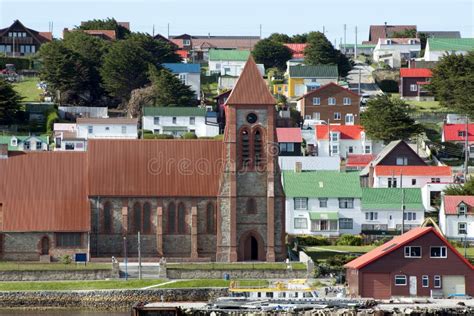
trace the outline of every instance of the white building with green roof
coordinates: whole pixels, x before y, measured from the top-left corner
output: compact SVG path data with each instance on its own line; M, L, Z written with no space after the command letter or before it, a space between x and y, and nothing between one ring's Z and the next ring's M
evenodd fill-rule
M217 73L223 76L229 76L236 77L240 75L244 66L250 55L250 50L234 50L214 49L209 50L209 71L212 73ZM263 64L256 64L263 77L265 70Z
M429 38L426 45L424 59L426 61L438 61L442 57L449 54L461 54L465 55L470 51L474 51L474 38Z
M300 172L284 171L282 175L282 181L286 197L286 230L288 234L320 235L334 237L344 234L355 234L360 233L362 220L361 205L362 190L360 184L358 173L352 172L326 171L304 171Z
M49 148L49 137L45 135L41 136L16 136L0 136L0 144L4 144L8 145L8 151L47 151Z
M219 127L216 123L216 112L209 111L205 108L195 107L145 107L143 111L142 125L143 129L151 131L155 134L168 134L177 137L189 132L193 132L199 137L213 137L219 134Z

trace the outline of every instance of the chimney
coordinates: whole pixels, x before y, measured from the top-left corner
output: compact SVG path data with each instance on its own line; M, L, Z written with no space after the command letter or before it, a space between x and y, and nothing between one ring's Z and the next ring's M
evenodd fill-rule
M295 172L297 173L301 173L302 171L302 163L301 161L297 161L296 163L295 161Z
M7 159L8 157L8 144L0 144L0 159Z
M369 187L373 187L374 183L374 167L372 163L370 163L369 168L368 181L368 185Z
M385 38L388 38L387 26L387 22L384 22L384 28Z

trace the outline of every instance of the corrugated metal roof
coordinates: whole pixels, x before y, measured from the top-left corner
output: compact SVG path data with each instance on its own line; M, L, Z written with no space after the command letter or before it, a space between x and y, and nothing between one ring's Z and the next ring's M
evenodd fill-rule
M177 196L194 197L217 196L221 171L221 159L223 155L223 141L205 140L91 140L88 145L89 173L89 180L90 196Z
M371 25L369 31L369 41L364 41L363 44L368 44L370 43L375 44L377 43L379 38L388 38L392 37L395 33L402 32L408 30L414 29L416 31L417 28L416 25Z
M368 165L374 158L374 155L370 154L348 154L346 164L347 167L364 167Z
M297 172L285 171L282 173L284 190L287 197L308 197L349 198L357 198L362 196L362 192L358 173L354 172L322 171L315 171Z
M0 160L0 201L3 205L3 231L89 231L90 225L89 201L87 195L87 188L86 153L80 152L30 152L10 156L8 159Z
M276 128L277 142L282 143L301 143L302 141L302 136L301 129L299 128Z
M315 135L318 140L323 140L328 139L329 135L329 131L332 132L340 132L340 139L346 139L357 140L361 138L361 133L365 129L360 125L336 125L330 124L332 125L315 125Z
M106 124L104 125L111 124L137 124L139 119L135 118L77 118L76 121L77 124Z
M289 66L289 77L292 78L338 78L338 70L337 65L298 65L294 66Z
M431 69L425 68L400 68L400 77L416 78L420 77L425 78L430 78L432 77L432 73Z
M406 208L408 210L424 210L422 199L421 190L420 188L408 188L404 189L398 188L362 188L362 209L398 210L401 210L403 195L403 189L405 195L404 199Z
M444 141L465 141L466 136L465 135L466 128L466 124L444 124L443 129ZM469 125L468 123L468 140L473 142L474 138L474 124L470 123Z
M379 165L375 167L375 172L376 176L401 176L399 175L408 176L424 176L428 177L433 176L452 176L452 171L450 166L419 166L397 165L393 166L387 165Z
M295 58L304 58L304 50L307 44L305 43L285 43L284 45L290 49L292 53L292 57Z
M179 63L163 63L162 66L166 68L171 71L171 72L176 74L183 73L200 73L201 69L199 64Z
M211 49L209 52L209 60L212 61L218 61L222 60L229 61L245 61L249 58L250 54L250 50L227 50Z
M250 56L244 68L231 93L226 102L226 104L231 106L234 105L274 105L277 103L271 94L253 58Z
M474 196L461 195L457 196L451 196L445 195L444 198L444 208L445 214L450 215L457 215L458 213L458 208L457 210L458 205L462 202L466 204L468 209L467 212L470 214L474 214Z
M474 38L429 38L427 44L431 51L469 51L474 50Z
M144 116L206 116L206 112L207 112L205 108L193 107L144 107Z

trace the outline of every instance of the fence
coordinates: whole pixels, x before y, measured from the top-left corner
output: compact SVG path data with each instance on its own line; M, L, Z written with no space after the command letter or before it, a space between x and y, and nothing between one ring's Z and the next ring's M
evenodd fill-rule
M432 123L436 123L443 122L446 118L447 114L451 112L415 112L409 114L411 118L419 122Z

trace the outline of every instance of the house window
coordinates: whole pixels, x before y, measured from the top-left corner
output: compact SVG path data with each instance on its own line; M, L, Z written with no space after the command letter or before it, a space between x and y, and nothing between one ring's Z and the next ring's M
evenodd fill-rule
M249 198L247 201L246 206L246 210L247 214L256 214L257 212L257 207L256 200L253 198Z
M345 124L350 125L354 124L354 115L350 113L348 114L346 114L345 117Z
M320 113L318 112L313 112L313 119L320 120ZM474 151L474 146L473 149Z
M410 84L410 91L415 92L419 89L418 88L417 84Z
M295 218L294 221L294 228L297 229L307 229L308 227L308 223L306 218Z
M337 145L332 145L331 152L332 155L338 155L339 153L339 146Z
M74 143L66 142L65 146L65 150L73 150L75 149L75 145Z
M113 207L111 202L107 202L104 204L103 211L103 229L102 229L104 233L111 233L112 231Z
M388 180L388 187L391 188L396 188L397 186L397 178L393 178L389 177Z
M327 208L328 202L328 198L319 198L319 207L322 208Z
M341 120L341 113L339 112L334 112L334 120Z
M458 136L461 137L465 137L466 135L465 131L458 131Z
M216 219L215 218L215 208L213 203L209 202L207 205L206 214L207 225L206 226L208 235L209 234L214 234L216 230L215 223Z
M374 221L378 219L378 213L376 212L366 212L365 215L365 219L369 221Z
M37 150L41 150L42 148L42 142L41 141L37 141L36 144L36 148Z
M413 184L411 185L416 185L416 179L412 179L411 183Z
M354 208L354 199L352 198L339 198L339 208L346 209L350 209Z
M174 117L173 116L172 121L173 124L177 124L177 119L178 118Z
M343 100L343 104L346 105L351 105L351 98L347 97L344 97Z
M429 277L427 275L423 275L422 278L422 287L429 287Z
M437 275L435 275L434 278L434 288L441 288L442 284L441 283L441 276Z
M467 208L465 204L464 203L460 203L458 207L458 215L466 215Z
M430 257L433 258L447 258L447 250L446 246L431 246L430 249Z
M108 131L110 130L110 127L105 127L105 130Z
M313 105L320 105L320 97L314 97L313 100Z
M395 285L398 286L406 286L407 284L407 276L405 275L395 275Z
M404 249L405 258L421 258L422 254L421 255L422 251L420 246L406 246Z
M279 144L280 150L280 152L294 152L294 143L281 143Z
M459 222L461 223L458 223L458 234L462 234L467 235L467 223L463 222Z
M405 212L403 218L404 216L404 220L412 221L416 220L416 212Z
M336 142L339 141L339 133L337 132L331 132L331 140L332 142Z
M352 154L354 150L353 147L354 146L349 146L348 148L348 152Z
M11 146L12 146L16 147L17 145L17 139L16 138L12 138L11 141Z
M168 233L176 233L176 208L174 203L172 201L168 206Z
M440 178L431 178L431 182L434 183L440 183Z
M336 105L336 98L332 97L329 97L328 100L328 105Z
M191 45L191 41L188 39L183 39L183 46L190 46Z
M93 132L93 126L88 126L88 134L92 134Z
M370 154L371 152L371 146L369 145L365 145L365 150L364 148L365 154Z
M29 141L25 141L24 144L24 149L29 150L30 148L30 142Z
M55 235L56 247L69 248L78 248L82 246L81 243L81 234L79 233L56 233Z
M126 134L127 132L127 126L122 126L121 129L122 134Z
M392 44L392 40L390 39L386 39L385 43L387 44L385 45L391 45Z
M294 200L294 206L295 210L307 210L308 208L308 198L299 197L295 197Z
M339 221L339 229L353 229L353 219L351 218L340 218Z
M154 117L154 125L160 125L160 117Z
M408 165L408 162L407 157L397 157L396 160L396 165Z
M185 85L186 83L186 74L179 74L179 75L178 77L182 84Z
M190 117L189 120L189 124L191 125L195 125L195 117Z
M178 229L178 233L183 234L187 233L186 232L186 212L185 205L182 203L180 203L178 207L178 221L177 225Z

